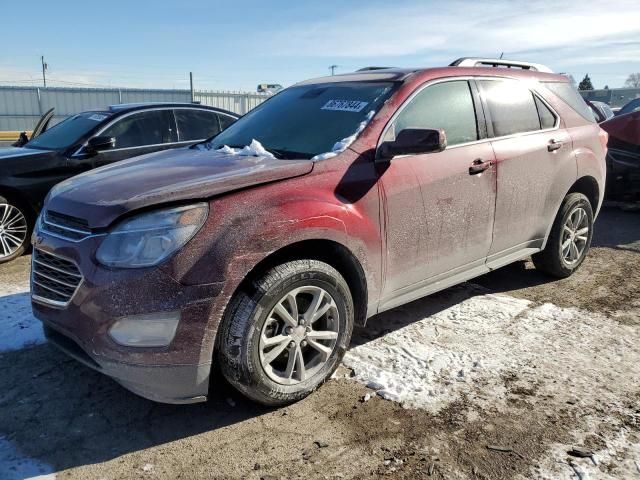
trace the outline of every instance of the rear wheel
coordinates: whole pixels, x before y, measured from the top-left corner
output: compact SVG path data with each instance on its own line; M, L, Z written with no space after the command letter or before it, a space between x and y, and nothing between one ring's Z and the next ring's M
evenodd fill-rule
M586 196L580 193L572 193L566 196L555 220L545 249L532 257L535 267L540 270L559 278L565 278L571 275L582 263L590 247L593 231L593 213L591 205Z
M281 405L297 401L312 392L334 372L348 347L352 332L354 313L352 297L345 279L331 265L315 260L296 260L275 267L253 282L251 286L238 292L232 300L219 330L217 354L222 373L231 384L251 399L267 405Z
M31 228L26 210L21 204L8 200L0 195L0 264L8 262L22 255L28 247Z

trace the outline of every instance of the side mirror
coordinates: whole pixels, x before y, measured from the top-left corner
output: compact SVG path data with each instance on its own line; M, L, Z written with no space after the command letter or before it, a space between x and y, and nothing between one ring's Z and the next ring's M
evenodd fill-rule
M437 130L433 129L403 129L397 135L395 140L382 143L379 150L379 158L389 160L398 155L406 155L430 153L443 151L447 147L445 131L441 129Z
M30 140L27 134L24 131L20 133L19 138L19 139L11 145L14 147L21 147L27 144Z
M97 136L90 139L89 138L86 149L90 153L96 153L102 151L111 149L115 147L116 141L114 137L104 136Z

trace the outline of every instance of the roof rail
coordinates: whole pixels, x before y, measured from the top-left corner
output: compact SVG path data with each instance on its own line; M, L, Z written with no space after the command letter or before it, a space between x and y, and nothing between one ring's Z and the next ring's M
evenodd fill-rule
M450 66L468 67L489 66L496 67L517 68L547 73L553 73L553 71L548 67L544 65L530 62L516 61L501 59L484 58L474 57L462 57L451 63Z
M385 69L394 68L392 67L373 66L369 66L361 68L355 71L358 71L356 72L371 71Z

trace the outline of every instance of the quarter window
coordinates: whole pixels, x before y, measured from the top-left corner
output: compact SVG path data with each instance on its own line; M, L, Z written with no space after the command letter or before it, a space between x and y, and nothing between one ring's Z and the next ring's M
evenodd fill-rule
M535 101L539 116L540 121L540 125L542 129L546 129L553 128L556 122L556 118L552 111L537 97L535 97Z
M493 128L493 135L497 137L539 130L541 124L533 93L518 81L506 80L478 80L483 97L487 104Z
M454 145L478 140L478 129L474 104L469 85L467 81L449 81L428 86L418 93L402 110L385 136L385 141L392 141L401 130L409 128L426 129L444 129L448 145Z
M201 140L212 137L220 131L217 114L213 112L201 110L177 109L174 111L178 129L180 141Z
M133 114L124 118L105 130L101 135L114 137L116 141L115 148L123 148L153 145L168 143L171 141L171 131L168 111L164 110L152 110Z

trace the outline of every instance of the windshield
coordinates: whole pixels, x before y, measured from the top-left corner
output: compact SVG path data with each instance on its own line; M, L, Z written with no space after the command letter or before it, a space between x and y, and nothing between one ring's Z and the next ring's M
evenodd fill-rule
M61 122L47 130L26 144L25 147L30 148L56 150L66 148L76 143L83 136L107 118L109 114L101 112L86 112L71 117Z
M353 140L355 135L362 129L361 124L369 120L381 107L392 91L394 84L390 82L338 82L334 83L307 85L288 88L253 110L204 145L208 148L216 149L224 147L238 148L250 145L253 140L257 140L268 151L280 158L309 158L338 149L337 143L343 140Z

